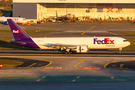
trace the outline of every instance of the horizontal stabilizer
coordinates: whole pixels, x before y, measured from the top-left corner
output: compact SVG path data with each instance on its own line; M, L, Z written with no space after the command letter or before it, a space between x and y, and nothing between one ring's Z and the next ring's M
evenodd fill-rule
M25 42L13 41L10 42L13 44L22 45L27 44Z

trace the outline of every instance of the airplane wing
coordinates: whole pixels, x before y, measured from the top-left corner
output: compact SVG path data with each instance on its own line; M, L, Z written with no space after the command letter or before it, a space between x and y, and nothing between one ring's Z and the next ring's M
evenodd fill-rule
M67 48L71 49L72 47L72 49L77 47L77 45L73 45L63 44L47 44L53 47L63 48Z
M61 44L50 44L48 45L55 46L60 46L63 47L61 46L70 47L76 47L78 45L73 45Z
M49 45L58 49L58 48L62 50L66 50L67 52L64 53L70 53L71 51L82 52L87 52L88 50L88 46L86 45L76 45L62 44L47 44Z

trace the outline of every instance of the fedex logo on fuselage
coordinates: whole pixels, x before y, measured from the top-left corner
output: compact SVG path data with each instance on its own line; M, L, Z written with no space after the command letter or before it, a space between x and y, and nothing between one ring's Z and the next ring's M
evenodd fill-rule
M94 38L94 44L114 44L114 40L110 40L110 38L106 38L103 40L98 40L98 38Z
M22 33L22 31L18 30L17 31L13 30L13 33Z

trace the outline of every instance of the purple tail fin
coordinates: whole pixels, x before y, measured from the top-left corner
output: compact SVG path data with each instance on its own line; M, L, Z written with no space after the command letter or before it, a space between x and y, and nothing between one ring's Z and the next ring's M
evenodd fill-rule
M20 27L11 19L7 19L7 20L12 32L15 39L16 40L20 40L30 38L30 36Z
M11 42L11 44L20 45L20 46L24 46L32 48L35 48L39 49L40 48L32 39L25 31L21 28L11 19L7 19L8 22L12 32L15 39L15 40Z

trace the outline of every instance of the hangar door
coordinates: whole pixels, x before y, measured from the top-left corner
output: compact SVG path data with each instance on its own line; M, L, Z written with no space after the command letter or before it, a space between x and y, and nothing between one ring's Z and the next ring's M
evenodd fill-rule
M13 3L13 17L18 17L19 16L23 17L27 19L37 19L37 4L35 3Z

